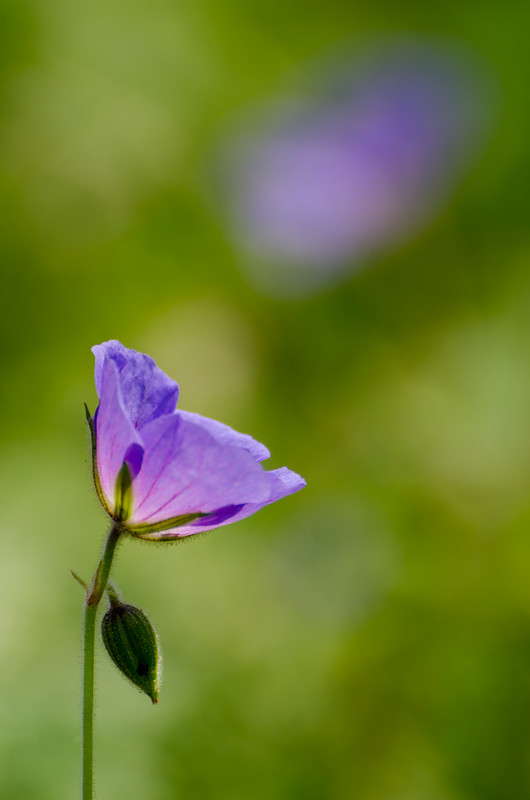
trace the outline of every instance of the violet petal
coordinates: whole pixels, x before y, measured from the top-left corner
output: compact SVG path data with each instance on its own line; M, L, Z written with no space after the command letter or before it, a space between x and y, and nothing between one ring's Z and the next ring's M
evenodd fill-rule
M245 449L256 461L262 461L270 458L270 452L266 446L259 442L249 435L240 433L228 426L220 422L200 415L200 414L179 410L179 414L182 418L201 426L205 430L220 444L227 445L231 445Z
M141 432L142 443L145 451L141 470L134 483L134 504L130 522L136 523L161 521L174 516L195 512L213 512L222 507L233 504L256 503L265 503L270 494L270 483L267 474L246 449L216 442L203 426L178 412L173 415L162 417L145 426Z
M116 340L112 340L91 348L96 358L95 373L96 389L101 400L102 392L102 376L105 363L112 361L118 369L119 382L125 410L134 427L139 428L162 415L172 413L176 407L179 391L178 384L159 369L153 359L146 355L126 348Z
M237 521L253 514L265 506L270 504L299 490L306 485L306 481L298 474L285 467L264 473L269 485L269 497L263 502L249 502L239 505L232 505L219 508L211 515L198 519L191 523L156 534L151 534L141 538L164 541L184 537L214 529Z
M114 505L115 485L117 476L123 464L126 453L131 451L133 445L142 448L141 442L125 410L118 382L118 369L113 360L107 360L103 365L100 376L100 400L95 421L97 456L97 465L101 487L111 509Z

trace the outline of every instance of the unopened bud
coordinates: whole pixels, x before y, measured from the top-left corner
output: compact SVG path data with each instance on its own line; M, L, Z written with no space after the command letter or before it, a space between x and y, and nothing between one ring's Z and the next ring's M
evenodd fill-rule
M102 638L108 653L119 670L133 683L149 696L155 705L158 701L158 691L159 659L157 637L153 627L144 613L139 609L123 603L114 598L111 601L111 606L104 616L102 622Z

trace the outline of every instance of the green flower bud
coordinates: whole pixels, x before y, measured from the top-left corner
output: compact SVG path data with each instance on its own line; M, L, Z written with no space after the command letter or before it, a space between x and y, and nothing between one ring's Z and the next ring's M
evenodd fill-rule
M111 596L111 606L104 616L102 622L102 638L108 653L119 670L133 683L149 696L155 705L158 701L159 655L156 633L149 620L141 610L121 602L115 596Z

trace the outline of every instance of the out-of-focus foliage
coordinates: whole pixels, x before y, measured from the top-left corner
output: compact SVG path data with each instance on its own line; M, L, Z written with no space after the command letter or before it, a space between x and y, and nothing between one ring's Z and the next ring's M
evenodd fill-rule
M119 677L100 645L97 667L96 777L99 797L204 800L520 800L530 796L530 314L530 244L526 210L529 179L528 13L520 2L485 3L245 3L232 0L67 3L63 0L5 0L0 7L0 231L2 388L0 550L1 757L0 796L14 800L70 800L79 790L81 592L68 573L71 567L87 580L95 567L106 523L91 492L83 401L95 406L90 345L112 337L150 354L181 385L180 407L213 416L268 443L274 468L286 463L309 480L306 490L249 520L175 547L130 542L123 547L114 576L125 601L147 610L160 635L165 671L156 709ZM342 284L295 300L265 295L248 281L245 254L236 250L213 190L218 149L239 120L281 97L307 69L339 48L385 47L396 35L469 54L488 77L488 132L445 199L407 238L371 257L360 272L344 270Z

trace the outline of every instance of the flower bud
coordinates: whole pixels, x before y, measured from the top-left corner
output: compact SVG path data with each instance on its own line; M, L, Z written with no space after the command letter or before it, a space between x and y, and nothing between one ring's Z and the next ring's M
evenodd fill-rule
M133 683L149 696L155 705L158 701L159 656L156 632L145 614L139 609L123 603L112 596L111 606L104 616L102 622L102 638L108 653L119 670Z

